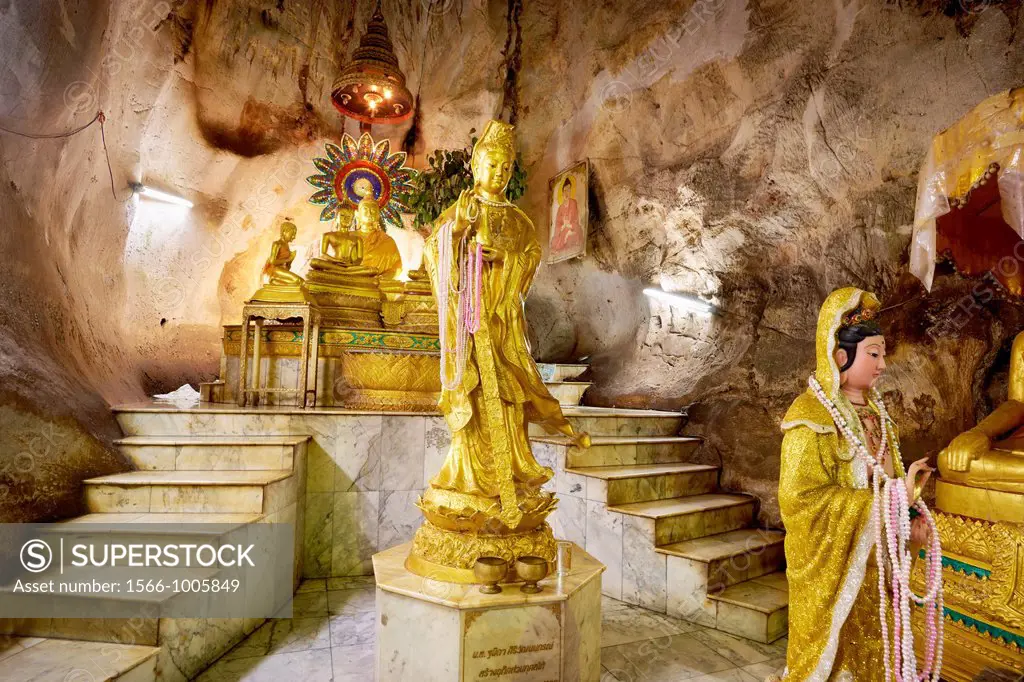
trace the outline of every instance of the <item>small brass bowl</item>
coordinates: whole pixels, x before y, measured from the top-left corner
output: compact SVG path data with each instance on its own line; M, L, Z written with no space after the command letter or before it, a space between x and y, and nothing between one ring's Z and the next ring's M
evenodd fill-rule
M480 588L480 592L486 594L497 594L502 592L502 588L497 584L505 578L508 572L508 562L500 557L479 557L474 564L474 575L479 582L483 584Z
M522 593L531 594L536 594L543 590L537 583L548 575L549 569L548 561L542 557L530 556L522 556L517 559L515 566L518 577L522 579L524 583L520 589Z

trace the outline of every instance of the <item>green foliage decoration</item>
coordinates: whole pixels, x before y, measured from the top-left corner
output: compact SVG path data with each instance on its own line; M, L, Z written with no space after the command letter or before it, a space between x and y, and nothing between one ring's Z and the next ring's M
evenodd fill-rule
M417 174L411 182L412 189L401 197L415 216L415 228L424 232L440 214L457 200L463 190L472 189L473 181L471 167L472 150L478 139L475 129L471 129L471 139L468 147L454 150L438 149L428 156L429 167ZM526 189L527 174L523 166L521 155L518 155L513 167L511 176L506 192L508 199L513 202L522 197Z

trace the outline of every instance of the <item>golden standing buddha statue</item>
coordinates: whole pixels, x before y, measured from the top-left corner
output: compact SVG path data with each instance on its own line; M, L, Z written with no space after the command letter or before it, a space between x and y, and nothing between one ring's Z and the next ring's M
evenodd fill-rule
M436 299L448 302L439 312L448 338L456 338L459 317L457 297L438 295L459 281L459 263L441 257L466 240L481 247L480 325L463 347L464 370L455 386L443 388L439 405L452 434L451 447L442 468L418 503L426 518L415 537L407 567L415 573L451 582L474 583L472 567L480 556L498 556L510 561L527 554L554 560L555 542L546 518L556 505L555 496L540 489L554 474L534 459L527 434L528 422L537 422L587 445L590 439L577 436L543 383L528 347L523 303L542 256L533 222L504 196L515 156L511 125L491 120L474 148L471 165L475 184L435 220L435 228L425 245L424 257ZM442 353L452 354L456 349L442 347Z
M271 246L270 253L261 273L261 288L252 296L250 300L269 302L304 302L308 300L304 279L290 270L296 254L289 245L297 236L297 226L288 220L280 225L280 236Z
M956 437L939 455L939 471L944 480L971 487L1024 494L1024 331L1015 338L1011 350L1008 399L975 427Z

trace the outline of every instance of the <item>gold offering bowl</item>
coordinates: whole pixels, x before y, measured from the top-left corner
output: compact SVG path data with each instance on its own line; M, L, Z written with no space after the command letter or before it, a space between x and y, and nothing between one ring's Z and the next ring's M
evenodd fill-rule
M480 557L475 562L473 571L476 578L484 586L480 587L480 592L486 594L497 594L502 592L502 588L497 584L505 578L508 572L508 562L500 557Z
M516 560L515 567L518 577L522 579L524 583L520 589L522 593L531 594L536 594L543 590L537 583L548 575L549 569L549 564L547 560L541 557L533 556L523 556Z

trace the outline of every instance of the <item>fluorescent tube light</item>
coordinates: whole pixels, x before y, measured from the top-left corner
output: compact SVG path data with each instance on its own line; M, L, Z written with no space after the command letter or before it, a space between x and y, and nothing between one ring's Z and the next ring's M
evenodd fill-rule
M132 188L137 194L156 200L192 208L194 204L185 198L154 189L140 183L133 183Z
M648 288L643 290L644 294L652 298L666 303L671 306L679 308L688 312L706 316L711 316L715 310L714 306L691 294L681 293L671 293L663 291L659 289Z

